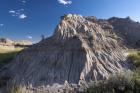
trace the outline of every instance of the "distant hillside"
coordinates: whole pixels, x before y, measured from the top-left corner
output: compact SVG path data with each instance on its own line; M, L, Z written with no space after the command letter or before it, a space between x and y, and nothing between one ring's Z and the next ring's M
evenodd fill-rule
M28 40L16 40L18 41L14 41L14 45L32 45L32 42Z
M32 45L32 42L28 40L16 40L16 41L6 38L0 38L0 45L5 46L10 46L23 45Z
M11 40L7 38L0 38L0 45L9 46L13 46L14 45L14 41Z

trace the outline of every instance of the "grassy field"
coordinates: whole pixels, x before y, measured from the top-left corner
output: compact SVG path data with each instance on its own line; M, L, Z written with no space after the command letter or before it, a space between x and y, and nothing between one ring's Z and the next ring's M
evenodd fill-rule
M138 68L140 67L140 51L129 51L129 56L127 56L131 59L129 60L132 60L135 67Z
M10 47L12 48L8 47L4 47L0 46L0 69L5 65L8 63L16 56L18 52L22 50L24 48L14 48ZM6 86L7 80L10 78L6 77L2 77L1 79L0 77L0 88L4 86Z
M10 48L12 49L8 48L7 49L5 48L0 47L0 67L4 65L5 64L6 64L14 58L18 52L22 50L22 48Z

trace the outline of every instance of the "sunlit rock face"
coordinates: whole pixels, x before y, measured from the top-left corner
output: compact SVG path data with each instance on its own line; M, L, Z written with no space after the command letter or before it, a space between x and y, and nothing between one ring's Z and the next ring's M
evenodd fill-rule
M20 53L19 54L13 61L11 65L10 63L7 71L5 71L4 75L9 75L12 79L13 80L9 82L13 85L22 85L31 86L35 88L37 88L41 86L47 87L48 86L52 86L55 84L62 85L69 84L73 84L80 85L82 81L87 83L93 81L102 80L106 79L112 74L114 74L128 68L128 64L127 63L126 58L123 54L123 50L118 44L116 39L111 38L104 35L104 29L102 29L101 25L95 22L94 23L95 18L91 20L90 19L89 17L83 17L80 15L76 15L69 14L62 17L60 22L56 28L54 33L51 37L46 39L35 45L34 45ZM54 92L49 92L52 93Z

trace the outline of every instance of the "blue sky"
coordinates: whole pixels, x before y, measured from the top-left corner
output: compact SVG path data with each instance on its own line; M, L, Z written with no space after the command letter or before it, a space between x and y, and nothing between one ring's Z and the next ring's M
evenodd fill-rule
M56 26L60 20L60 16L70 13L75 14L80 14L86 16L95 16L98 18L108 18L114 16L121 17L125 17L130 16L132 19L140 21L140 0L0 0L0 37L7 37L13 39L30 39L34 41L35 42L41 39L40 35L44 34L46 37L52 35Z

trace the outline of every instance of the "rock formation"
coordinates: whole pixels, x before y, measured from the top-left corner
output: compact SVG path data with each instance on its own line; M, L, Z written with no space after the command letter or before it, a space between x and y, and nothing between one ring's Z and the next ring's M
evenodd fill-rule
M138 22L133 21L130 17L122 18L113 17L109 19L108 18L108 22L114 27L115 32L118 36L122 37L126 45L128 46L137 48L140 47L139 43L140 45L140 23Z
M107 79L111 74L114 74L119 72L129 67L126 58L123 54L123 49L118 43L116 39L109 37L108 37L104 34L105 32L105 26L110 29L113 29L112 26L108 26L99 23L95 17L84 17L80 15L76 15L68 14L69 15L64 15L61 19L61 21L56 28L54 34L50 37L44 40L37 44L30 47L30 48L26 49L17 55L17 56L12 62L12 63L7 66L7 70L2 73L1 76L11 77L10 78L12 79L8 82L13 86L15 85L20 86L26 86L26 88L31 87L35 90L35 89L39 89L42 85L46 90L48 86L49 88L48 90L52 88L54 86L53 90L58 88L61 86L59 85L73 84L78 85L82 85L81 81L82 82L86 82L87 83L92 81L101 80ZM58 91L56 92L50 92L51 93L59 93ZM35 92L33 93L37 93L39 92ZM44 92L44 93L48 93L48 92Z
M133 21L130 17L123 18L111 17L113 18L109 18L108 20L98 20L98 22L102 27L104 30L113 30L110 32L114 32L118 35L117 36L121 38L122 41L123 39L123 42L127 47L138 48L140 47L140 35L139 37L140 33L140 23L138 22Z
M120 43L122 43L126 46L130 48L139 48L140 46L140 23L138 22L133 21L130 17L123 18L113 17L106 20L107 19L98 19L95 17L84 17L88 20L95 23L99 24L104 31L106 31L109 37L114 37L114 34L116 34L118 38L115 39L122 42Z

